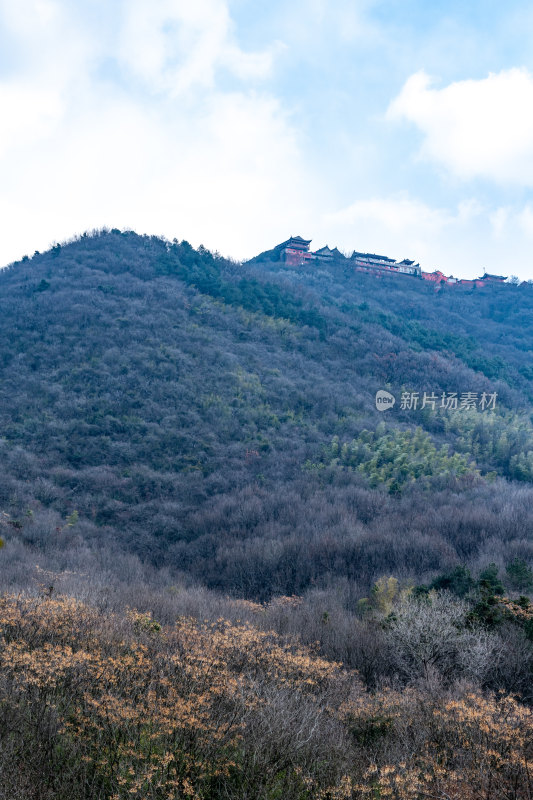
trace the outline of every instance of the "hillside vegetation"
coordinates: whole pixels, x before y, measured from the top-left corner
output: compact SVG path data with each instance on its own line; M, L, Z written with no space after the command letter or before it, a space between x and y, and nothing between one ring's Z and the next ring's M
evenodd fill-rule
M274 263L239 265L185 243L104 230L11 265L0 274L0 506L5 524L2 581L14 586L36 552L45 568L75 567L85 574L104 561L112 568L115 550L152 565L195 578L209 587L262 601L278 593L290 595L344 581L353 595L363 596L383 573L419 583L461 563L476 571L495 561L502 569L516 557L530 563L533 555L533 429L530 403L533 390L533 287L498 286L475 290L452 287L437 293L425 283L408 277L377 279L336 264L303 270ZM498 395L494 409L447 410L439 407L400 409L401 392ZM375 409L374 392L382 387L396 394L397 406L382 415Z
M357 675L278 635L246 623L222 620L209 624L182 616L172 625L161 626L150 614L101 615L92 607L63 596L33 599L5 596L0 604L2 696L1 707L0 796L16 798L191 798L206 800L222 798L349 800L353 798L472 798L525 800L531 796L532 711L509 695L482 694L467 683L446 691L388 688L370 694ZM436 627L431 605L405 600L388 634L406 658L412 649L404 623L411 616ZM450 626L464 618L462 605L434 598L442 640L432 642L451 665ZM266 609L249 607L243 613L259 615ZM456 627L456 650L462 647Z
M128 799L272 800L531 800L533 669L533 286L435 289L418 279L354 274L342 262L297 269L278 262L236 263L189 244L115 230L93 232L0 271L0 800ZM374 402L378 389L395 395L395 407L381 413Z

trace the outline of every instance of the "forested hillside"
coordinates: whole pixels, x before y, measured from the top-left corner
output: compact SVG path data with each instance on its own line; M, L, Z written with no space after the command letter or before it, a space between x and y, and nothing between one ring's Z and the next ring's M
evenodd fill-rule
M302 268L266 261L238 264L190 244L112 230L92 233L10 265L0 274L0 800L140 799L247 800L530 800L532 794L533 608L533 286L435 289L419 279L355 273L342 261ZM387 412L376 409L376 393L382 389L396 399Z
M209 625L184 616L164 626L147 613L101 614L91 605L63 597L29 598L4 597L0 601L2 692L0 746L0 795L10 800L87 798L227 800L363 800L389 797L398 800L474 800L527 800L531 795L532 711L511 696L480 691L470 682L480 677L483 658L470 665L469 679L440 689L434 677L417 687L368 690L356 673L258 625L262 623L219 620ZM424 642L436 648L436 664L451 678L466 647L484 649L484 633L457 629L465 617L462 604L447 600L425 609L408 602L400 606L398 624L385 632L392 655L415 673L423 664L410 657L404 624L422 620L435 637ZM273 610L249 606L240 612L253 618Z
M123 551L216 589L257 600L342 582L353 597L365 595L378 578L387 573L419 584L461 563L478 571L494 561L502 570L516 558L531 563L533 519L533 287L508 285L471 289L450 286L441 291L410 277L381 278L353 272L342 262L300 269L278 263L236 264L185 243L113 231L92 234L11 265L0 274L0 448L0 502L5 528L2 581L16 583L36 553L51 568L75 564L83 573L108 552ZM496 397L495 408L441 409L440 396L454 392ZM394 408L382 414L375 409L376 390L387 389L398 399ZM401 408L401 392L419 392L418 408ZM424 391L440 401L421 409Z

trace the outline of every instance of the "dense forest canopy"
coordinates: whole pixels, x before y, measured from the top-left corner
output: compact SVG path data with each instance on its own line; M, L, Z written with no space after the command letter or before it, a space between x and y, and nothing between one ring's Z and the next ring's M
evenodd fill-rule
M415 278L356 273L343 261L301 267L265 260L239 264L187 243L107 229L88 234L6 267L0 279L0 800L46 800L192 797L196 800L358 800L390 797L399 800L531 800L533 623L533 286L435 287ZM378 409L377 393L396 400L385 412Z
M80 565L109 548L135 555L156 567L191 576L209 587L258 600L345 580L353 596L365 594L384 573L420 583L462 563L475 571L494 561L502 569L516 558L531 564L533 519L533 286L500 285L480 288L448 287L440 290L408 276L381 277L353 272L345 261L296 268L277 262L238 264L190 244L112 230L85 235L9 266L0 273L0 505L5 523L2 581L16 580L30 550L58 566L75 553ZM441 396L476 396L471 408L441 408ZM382 414L373 402L378 389L390 391L398 402ZM402 395L419 394L417 408L402 407ZM481 407L481 397L494 398L493 407ZM422 408L424 393L438 400Z

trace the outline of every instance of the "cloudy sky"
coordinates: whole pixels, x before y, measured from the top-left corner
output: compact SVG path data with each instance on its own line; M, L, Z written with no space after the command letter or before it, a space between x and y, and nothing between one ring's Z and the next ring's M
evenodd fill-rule
M477 0L269 0L85 0L0 0L0 265L89 229L110 226L185 239L239 259L249 257L296 233L313 240L313 246L328 245L418 259L424 268L466 277L489 271L533 279L533 6L529 2Z

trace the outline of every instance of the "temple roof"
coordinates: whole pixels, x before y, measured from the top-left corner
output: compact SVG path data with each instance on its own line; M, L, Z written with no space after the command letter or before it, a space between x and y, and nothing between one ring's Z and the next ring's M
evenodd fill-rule
M482 280L494 280L503 281L507 279L507 277L505 276L494 275L492 274L486 273L479 279Z
M315 255L324 256L328 256L345 259L346 258L337 247L331 248L327 245L313 252Z
M354 251L352 254L352 258L360 257L365 258L373 258L392 263L395 263L395 259L380 255L369 253L365 253Z
M308 247L312 240L306 240L299 236L291 236L289 239L277 245L274 249L282 248L284 247L288 247L292 244L301 245Z

